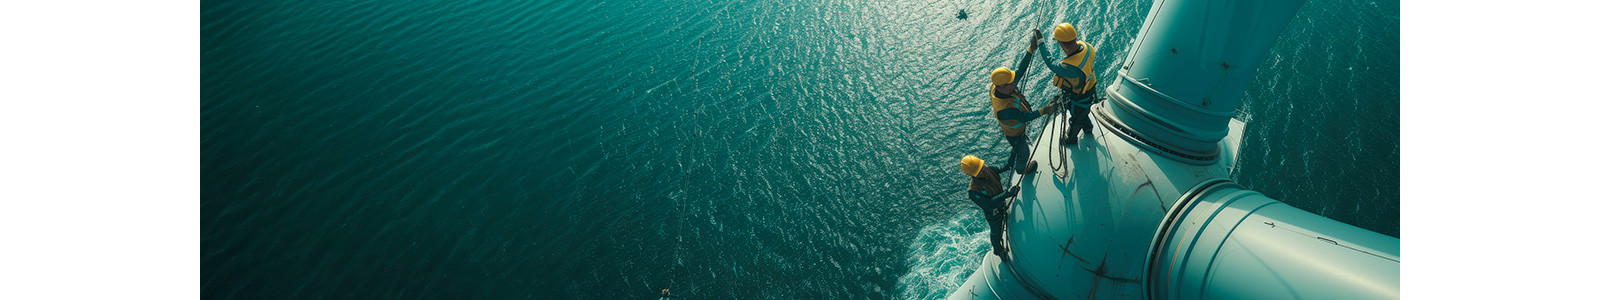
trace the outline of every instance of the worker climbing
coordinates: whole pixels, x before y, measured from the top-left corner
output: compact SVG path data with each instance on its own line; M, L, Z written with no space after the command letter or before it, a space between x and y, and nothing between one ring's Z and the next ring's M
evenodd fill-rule
M1026 134L1028 122L1046 114L1051 114L1056 109L1048 106L1035 111L1028 102L1016 83L1017 79L1024 76L1042 37L1036 29L1028 44L1027 52L1015 71L1004 67L994 69L990 74L991 84L989 95L994 115L1000 126L1002 132L1013 150L1005 167L999 168L1000 172L1007 170L1019 171L1018 175L1032 173L1037 165L1030 159L1029 142Z
M1079 132L1091 129L1092 125L1088 117L1088 111L1098 98L1095 88L1097 81L1094 70L1095 50L1093 46L1080 40L1077 30L1073 25L1064 22L1055 26L1053 36L1064 55L1063 59L1056 61L1049 51L1044 52L1045 64L1055 75L1051 83L1062 91L1061 98L1068 101L1058 101L1051 104L1062 105L1070 101L1070 115L1066 132L1060 143L1066 145L1076 145Z
M959 164L962 171L970 177L968 193L969 199L980 208L990 227L990 238L994 254L1008 263L1011 259L1008 248L1004 242L1007 218L1011 205L1010 201L1014 199L1020 187L1014 186L1010 190L1005 190L998 174L1002 171L997 168L985 165L983 160L971 155L967 155L961 159Z

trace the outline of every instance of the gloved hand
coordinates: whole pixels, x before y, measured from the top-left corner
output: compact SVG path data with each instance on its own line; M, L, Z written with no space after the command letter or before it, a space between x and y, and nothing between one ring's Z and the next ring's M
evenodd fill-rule
M1031 39L1030 37L1029 46L1027 50L1030 53L1034 53L1040 44L1040 40L1042 39L1042 34L1039 29L1033 29Z

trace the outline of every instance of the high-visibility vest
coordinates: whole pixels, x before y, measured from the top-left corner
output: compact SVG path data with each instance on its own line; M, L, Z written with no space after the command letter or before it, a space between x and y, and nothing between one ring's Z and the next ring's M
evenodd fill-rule
M990 97L993 110L993 114L999 123L1001 131L1007 136L1018 136L1024 134L1027 128L1026 124L1017 120L1000 120L998 113L1003 110L1010 108L1016 108L1025 112L1032 111L1032 109L1017 102L1015 98L1002 98L996 97L993 84L988 93Z
M1067 98L1072 99L1075 105L1081 105L1085 106L1091 97L1085 97L1093 88L1097 83L1097 78L1093 70L1094 62L1095 50L1093 46L1080 40L1076 42L1082 47L1082 50L1061 60L1060 62L1062 66L1067 66L1074 67L1082 72L1083 77L1079 78L1064 78L1058 75L1054 76L1053 85L1062 89L1069 94Z

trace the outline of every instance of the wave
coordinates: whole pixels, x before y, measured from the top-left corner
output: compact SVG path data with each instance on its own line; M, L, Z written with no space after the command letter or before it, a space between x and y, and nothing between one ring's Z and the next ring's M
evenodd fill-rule
M895 289L899 299L942 299L960 287L971 273L979 268L986 253L991 250L987 224L976 211L970 211L945 222L933 224L923 228L911 245L907 260L908 272L898 279Z

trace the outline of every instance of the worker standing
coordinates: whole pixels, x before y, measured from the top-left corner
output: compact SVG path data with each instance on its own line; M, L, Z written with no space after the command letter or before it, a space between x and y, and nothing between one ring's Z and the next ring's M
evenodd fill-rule
M1089 109L1096 99L1095 88L1097 81L1094 70L1095 50L1093 46L1080 40L1076 28L1068 23L1060 23L1054 29L1053 37L1060 46L1065 58L1053 63L1054 57L1046 50L1046 65L1055 75L1052 81L1053 85L1061 89L1063 98L1070 103L1070 115L1066 135L1061 142L1068 145L1076 144L1078 140L1078 133L1093 128L1088 116Z
M991 166L985 166L983 160L971 155L967 155L959 162L962 172L970 176L970 180L968 192L969 199L979 207L990 226L990 237L994 254L1009 263L1010 257L1008 249L1003 243L1011 201L1018 194L1018 187L1013 187L1009 190L1004 189L998 174L1000 170Z
M1027 52L1015 72L1004 67L994 69L990 75L991 83L989 94L994 115L1000 126L1002 132L1013 150L1008 162L1000 171L1009 169L1016 170L1021 174L1032 173L1037 166L1029 158L1029 143L1026 134L1026 123L1045 114L1053 113L1054 108L1048 107L1035 111L1021 92L1015 81L1024 75L1042 36L1036 29L1028 45Z

